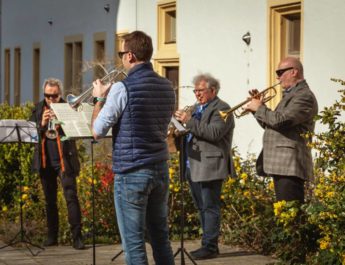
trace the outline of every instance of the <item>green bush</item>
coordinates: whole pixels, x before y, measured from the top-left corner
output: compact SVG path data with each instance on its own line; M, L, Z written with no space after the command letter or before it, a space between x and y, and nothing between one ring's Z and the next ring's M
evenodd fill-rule
M344 231L345 221L345 126L344 118L345 102L345 89L339 90L341 100L337 100L332 106L324 108L316 119L329 128L328 130L314 135L314 140L311 146L316 149L317 153L315 161L316 165L315 171L316 175L314 186L314 193L311 202L306 208L308 222L314 225L318 228L320 236L317 242L318 246L317 250L310 254L310 264L345 264L345 235ZM345 81L338 79L331 79L339 83L345 87Z
M18 143L0 143L0 170L1 174L0 183L0 221L1 219L0 233L4 235L5 240L11 238L19 231L20 211L20 183L22 187L22 209L28 222L25 223L26 229L29 234L42 230L43 224L42 192L40 188L39 177L31 172L31 165L33 150L33 144L22 143L20 148ZM30 102L22 106L10 106L7 104L0 104L0 119L22 119L27 120L30 116L33 105ZM37 233L37 237L40 237L40 233Z

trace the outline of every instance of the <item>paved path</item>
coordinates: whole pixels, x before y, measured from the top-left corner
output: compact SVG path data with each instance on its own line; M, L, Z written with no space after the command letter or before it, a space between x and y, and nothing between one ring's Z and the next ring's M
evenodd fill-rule
M95 249L95 264L93 262L93 247L89 245L85 250L75 250L70 246L65 246L49 247L42 251L37 256L33 256L25 246L13 248L14 247L7 247L3 249L0 249L0 265L85 265L125 265L124 259L124 255L122 254L112 262L111 260L115 255L121 251L121 245L97 245ZM205 264L210 265L261 265L274 264L274 259L228 246L220 245L220 253L217 258L208 260L196 261L196 264L201 265ZM189 251L197 249L199 246L199 241L185 241L185 249ZM147 245L147 249L149 257L149 264L154 264L149 245ZM172 242L174 253L180 248L180 242ZM181 253L178 253L175 259L176 265L183 264L181 261ZM185 254L185 265L193 264ZM38 249L31 248L32 252L36 253ZM5 245L0 241L0 247Z

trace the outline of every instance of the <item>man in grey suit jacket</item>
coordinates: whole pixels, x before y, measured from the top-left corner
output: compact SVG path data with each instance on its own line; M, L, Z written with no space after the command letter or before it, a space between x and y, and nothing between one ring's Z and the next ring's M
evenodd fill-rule
M190 113L183 111L177 111L175 115L177 119L185 124L190 133L187 137L187 144L186 149L188 157L186 175L190 185L193 199L200 215L201 224L203 232L201 248L191 252L191 256L195 259L205 259L217 257L218 252L218 241L220 226L220 210L221 202L220 197L223 180L230 175L234 175L231 149L234 126L234 119L232 115L229 115L225 122L220 116L219 111L230 109L229 105L217 97L219 89L219 82L215 78L208 74L202 74L195 77L193 81L195 87L194 91L197 101L194 107L194 111Z
M259 175L268 175L273 177L276 196L277 201L283 200L288 201L296 200L304 203L304 183L308 178L312 177L313 169L311 150L307 145L307 141L302 135L308 132L313 132L315 125L314 118L318 111L318 105L315 97L304 78L303 69L301 62L297 58L289 57L284 59L279 63L278 70L276 70L277 78L280 82L283 89L283 97L277 106L275 110L271 110L263 104L262 100L254 97L245 108L246 109L253 112L255 117L259 123L265 130L263 138L263 148L257 161L257 170ZM255 94L256 90L251 90L251 95Z

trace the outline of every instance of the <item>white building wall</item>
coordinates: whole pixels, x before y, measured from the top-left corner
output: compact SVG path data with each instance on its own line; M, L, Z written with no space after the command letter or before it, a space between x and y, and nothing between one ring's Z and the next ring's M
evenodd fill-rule
M305 23L304 28L304 60L305 76L309 84L315 93L319 103L320 110L324 107L333 104L335 100L340 97L338 91L341 86L334 82L330 81L330 78L336 78L345 79L345 30L344 32L345 18L344 12L345 8L345 0L334 0L330 1L324 0L306 0L304 7L305 11L304 16Z
M117 19L117 32L130 32L136 30L140 30L145 32L151 36L153 43L154 49L156 52L157 44L157 2L154 0L121 0L119 6L119 11Z
M180 72L182 85L190 85L193 76L201 72L206 72L210 73L220 80L221 88L218 96L233 106L247 99L249 88L256 87L261 90L266 86L267 38L266 0L255 1L247 0L240 1L232 0L224 0L210 1L206 0L192 1L181 1L177 4L178 28L178 52L181 58L180 63L181 68ZM236 120L236 126L234 134L234 145L238 145L242 152L257 151L261 144L262 129L258 128L254 119L249 116ZM194 101L194 96L191 89L184 89L181 96L181 105L191 105ZM241 38L249 30L252 38L249 48Z

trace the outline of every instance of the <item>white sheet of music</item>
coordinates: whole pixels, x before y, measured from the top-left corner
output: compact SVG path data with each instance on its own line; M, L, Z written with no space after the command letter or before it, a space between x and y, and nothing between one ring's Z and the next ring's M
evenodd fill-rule
M82 103L82 111L77 111L72 109L68 103L51 103L51 107L55 114L57 118L57 120L62 122L61 126L67 138L88 138L92 137L91 128L91 121L93 109L93 106L87 103ZM107 136L111 136L111 133L108 133Z
M174 124L175 128L179 131L177 132L183 133L187 132L186 128L173 116L171 119L171 122Z

